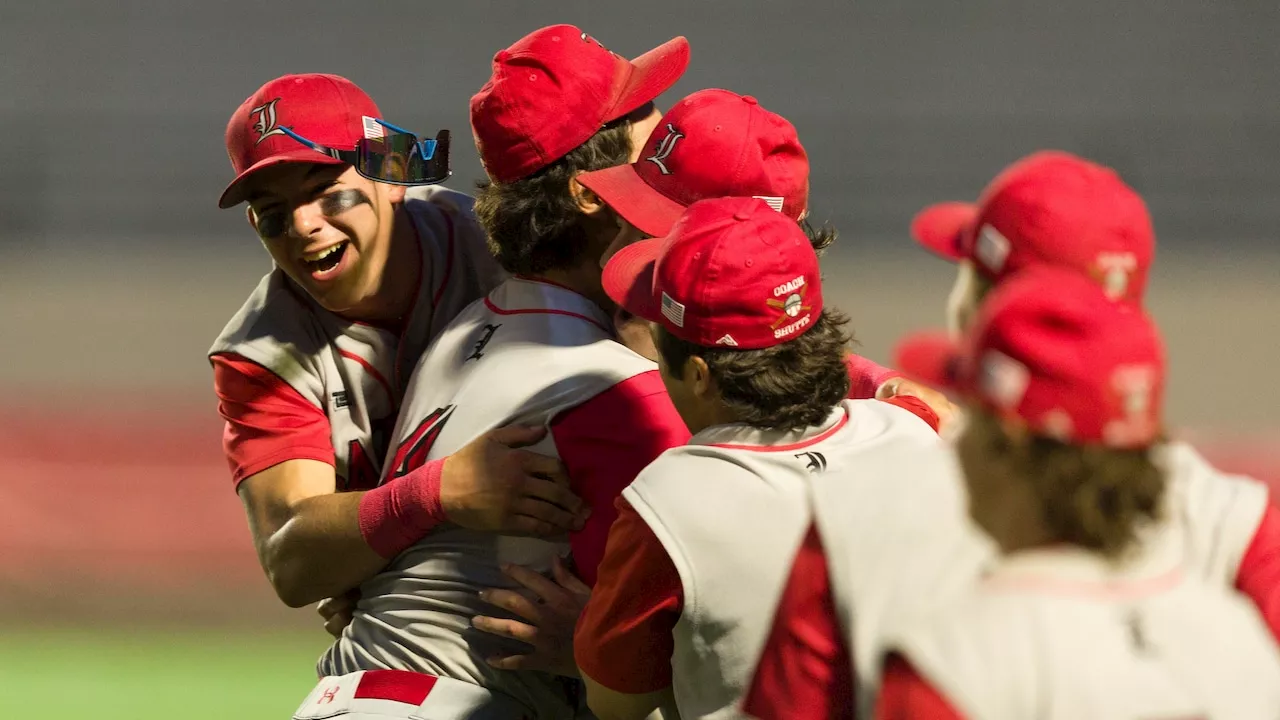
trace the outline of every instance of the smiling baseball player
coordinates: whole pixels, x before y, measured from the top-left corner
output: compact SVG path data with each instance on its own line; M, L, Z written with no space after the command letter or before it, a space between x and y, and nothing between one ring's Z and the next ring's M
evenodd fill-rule
M247 202L247 217L275 264L222 332L210 351L220 412L226 422L224 448L265 572L282 600L293 607L345 593L386 565L388 537L421 537L443 519L476 528L550 534L581 526L580 502L567 491L559 462L504 445L535 442L545 434L539 429L507 429L488 436L398 482L375 489L391 426L400 406L405 377L428 342L467 304L495 286L504 275L490 257L466 196L436 187L407 190L382 178L389 157L397 157L399 176L417 183L438 182L448 176L447 135L423 142L384 121L372 99L347 79L330 75L287 75L264 84L238 107L226 127L226 147L236 174L218 202L223 209Z

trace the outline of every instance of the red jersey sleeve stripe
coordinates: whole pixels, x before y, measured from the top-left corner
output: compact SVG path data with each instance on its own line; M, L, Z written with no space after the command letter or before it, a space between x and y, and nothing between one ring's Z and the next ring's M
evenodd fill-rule
M295 459L310 459L334 465L335 461L328 418L323 410L304 398L286 382L264 367L236 354L218 354L210 357L214 371L214 389L219 400L218 411L225 421L223 440L224 451L236 486L244 479L285 461Z

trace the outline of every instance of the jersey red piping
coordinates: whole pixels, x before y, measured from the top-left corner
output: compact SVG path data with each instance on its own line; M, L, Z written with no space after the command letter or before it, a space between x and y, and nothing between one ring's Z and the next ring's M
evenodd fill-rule
M349 351L340 349L339 353L341 356L354 361L361 365L378 383L382 385L391 403L395 406L395 397L389 384L385 378L375 367L363 358Z
M613 334L611 330L605 327L595 320L587 316L569 311L553 309L528 309L508 310L497 307L490 298L486 297L485 304L488 309L496 314L506 316L510 315L531 314L547 314L568 316L580 319L590 323L599 328L611 337Z

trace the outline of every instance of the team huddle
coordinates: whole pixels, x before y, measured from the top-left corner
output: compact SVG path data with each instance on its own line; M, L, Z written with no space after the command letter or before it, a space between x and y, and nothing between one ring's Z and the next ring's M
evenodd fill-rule
M1280 718L1280 514L1261 482L1215 470L1190 446L1170 439L1161 411L1167 363L1158 329L1142 306L1156 242L1145 203L1114 171L1065 152L1041 151L1006 168L973 203L944 203L921 211L909 230L920 244L958 266L943 330L901 340L892 370L851 353L848 317L825 302L820 257L836 233L809 225L809 158L792 124L748 95L707 88L659 109L657 99L685 73L691 50L679 37L629 62L572 25L540 28L495 55L490 78L470 101L471 131L487 177L471 196L448 189L450 132L425 139L386 120L368 94L338 75L287 75L264 84L231 115L225 142L235 175L219 206L241 205L275 263L210 349L228 462L266 575L285 604L317 607L334 642L317 663L318 682L293 716L297 720L549 718L1107 718L1137 720Z

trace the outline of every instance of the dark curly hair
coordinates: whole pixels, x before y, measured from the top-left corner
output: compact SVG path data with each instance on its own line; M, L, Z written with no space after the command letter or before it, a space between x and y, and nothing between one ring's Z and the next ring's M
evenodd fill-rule
M1135 545L1140 528L1159 519L1166 487L1165 473L1154 463L1149 448L1124 449L1066 444L1051 438L1033 435L1016 439L1006 433L997 417L986 411L974 408L956 447L966 472L997 473L1029 484L1040 503L1043 523L1056 541L1076 545L1116 559Z
M838 239L838 230L828 222L819 227L814 226L806 219L800 219L799 225L809 239L811 246L820 257Z
M837 310L829 308L822 311L814 326L798 337L770 348L746 350L701 347L676 337L663 329L657 334L657 349L667 367L675 374L693 356L702 358L716 383L723 402L741 422L763 429L790 431L820 425L850 392L850 379L844 362L852 336L845 330L849 319Z
M564 156L531 175L509 183L482 181L477 184L475 214L487 235L490 252L504 269L513 274L536 274L573 265L580 261L588 243L588 237L581 225L583 214L569 188L570 181L576 174L622 165L629 161L632 150L631 133L632 120L641 110L606 125L588 140Z

